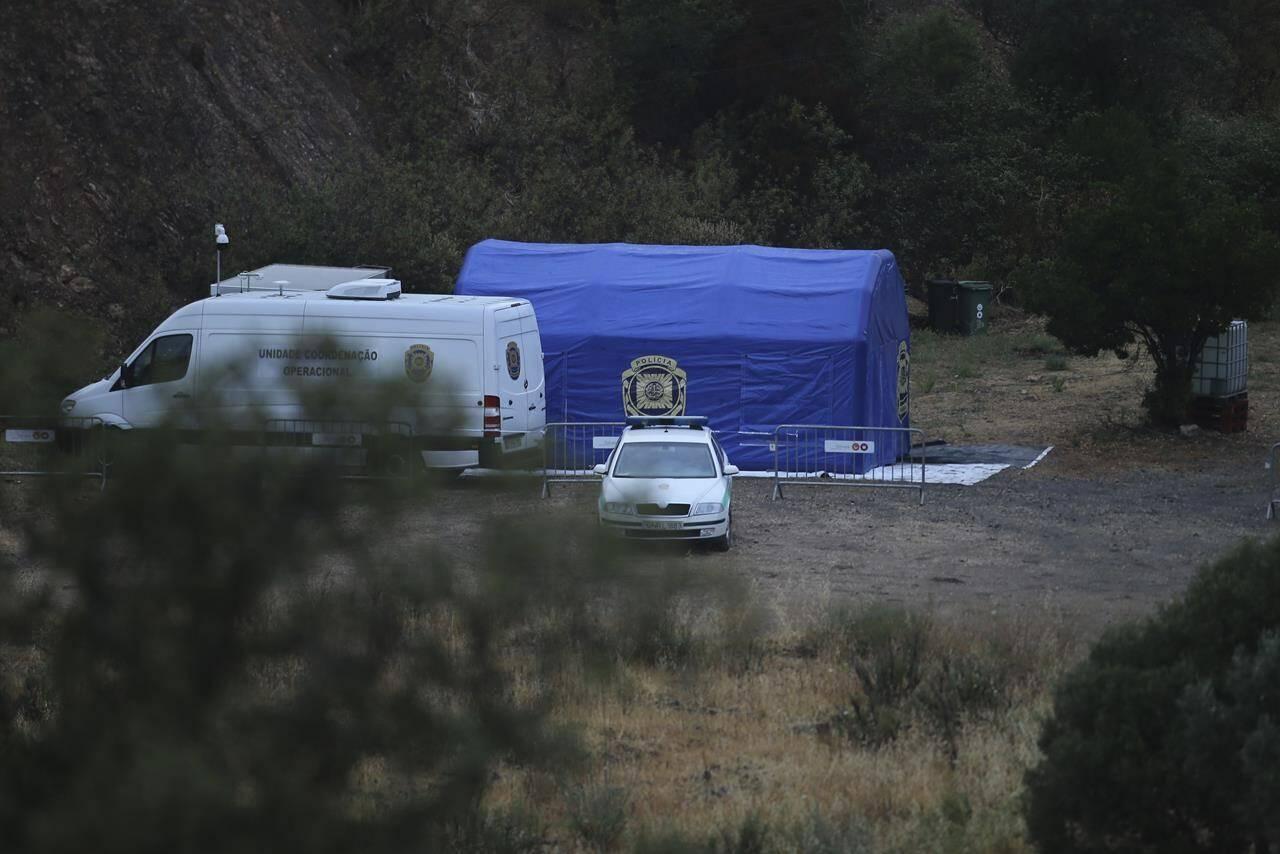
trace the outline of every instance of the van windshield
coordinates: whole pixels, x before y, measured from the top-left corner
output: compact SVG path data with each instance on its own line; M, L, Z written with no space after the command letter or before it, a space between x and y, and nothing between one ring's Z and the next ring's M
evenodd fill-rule
M716 478L716 470L708 447L704 444L685 442L636 442L623 445L613 472L615 478Z

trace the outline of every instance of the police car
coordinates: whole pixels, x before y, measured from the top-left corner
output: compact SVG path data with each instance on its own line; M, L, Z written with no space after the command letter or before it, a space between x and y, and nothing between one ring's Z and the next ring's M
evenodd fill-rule
M603 477L599 506L600 525L628 539L697 540L725 552L732 543L731 478L738 473L707 426L705 417L630 417L620 439L606 462L594 468Z

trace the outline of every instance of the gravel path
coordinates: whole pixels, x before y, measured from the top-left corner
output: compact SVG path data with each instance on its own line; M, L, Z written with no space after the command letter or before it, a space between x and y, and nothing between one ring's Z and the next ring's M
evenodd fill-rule
M728 556L692 551L682 545L639 544L628 550L638 561L685 562L691 571L720 566L745 578L765 601L784 610L814 611L836 601L892 603L955 614L1057 619L1091 634L1120 619L1146 613L1184 589L1197 567L1218 557L1245 538L1269 536L1280 527L1264 520L1265 474L1252 454L1172 470L1132 469L1082 477L1078 460L1055 466L1053 456L1031 470L1009 469L975 487L932 486L925 507L918 507L914 491L789 487L782 501L770 501L772 482L741 478L735 485L735 547ZM437 531L461 549L468 538L480 536L485 513L566 513L590 522L594 512L594 486L560 485L545 502L532 490L462 482L443 490Z
M931 486L925 507L918 506L914 491L790 486L783 501L770 501L772 481L740 478L735 485L735 546L725 555L690 549L686 544L636 543L625 550L630 559L703 571L716 568L741 577L782 618L811 616L838 602L894 604L968 617L991 615L1034 622L1052 620L1090 636L1121 619L1147 613L1183 590L1198 567L1220 556L1246 537L1265 537L1280 532L1280 524L1263 519L1267 484L1258 447L1213 444L1214 455L1163 467L1100 467L1072 449L1057 450L1032 470L1009 469L976 486ZM586 484L557 486L551 498L540 499L537 482L464 479L442 485L426 507L412 510L406 522L388 524L380 533L402 547L439 546L466 564L482 551L480 545L503 530L493 517L576 518L593 526L597 486ZM23 575L40 577L10 533L0 538L0 551L17 558ZM17 484L18 507L29 487Z

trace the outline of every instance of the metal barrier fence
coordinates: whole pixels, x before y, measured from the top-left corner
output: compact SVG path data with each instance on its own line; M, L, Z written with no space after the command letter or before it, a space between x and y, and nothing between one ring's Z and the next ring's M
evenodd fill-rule
M331 455L343 479L411 478L422 465L416 458L412 426L404 422L335 421L308 419L273 419L266 423L261 442L266 447L300 448Z
M596 482L601 478L594 471L595 465L606 461L626 426L625 422L553 422L545 425L543 439L542 497L549 497L551 483L573 483Z
M61 418L42 416L0 416L0 476L50 476L59 475L97 478L105 485L109 462L105 424L98 418Z
M1277 510L1280 506L1280 471L1278 467L1280 463L1280 442L1271 446L1267 465L1270 471L1270 493L1267 506L1266 515L1267 520L1275 520L1278 515Z
M923 430L915 428L872 427L823 425L781 425L774 431L774 480L773 499L782 498L784 485L832 485L909 488L918 490L920 505L925 502L926 462ZM919 459L912 457L918 451Z

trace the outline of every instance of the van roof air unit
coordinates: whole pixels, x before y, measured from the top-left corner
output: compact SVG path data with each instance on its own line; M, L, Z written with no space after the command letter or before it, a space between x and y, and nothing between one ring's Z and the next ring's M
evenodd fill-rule
M384 278L392 268L377 266L338 267L285 264L271 264L249 272L248 278L242 273L225 280L210 285L210 296L262 290L277 291L281 289L292 292L325 291L338 284L367 279ZM283 287L275 283L282 281L286 283Z
M335 285L326 291L326 297L333 299L370 300L390 300L399 298L401 294L401 281L392 279L364 279Z

